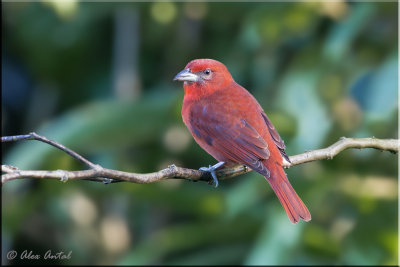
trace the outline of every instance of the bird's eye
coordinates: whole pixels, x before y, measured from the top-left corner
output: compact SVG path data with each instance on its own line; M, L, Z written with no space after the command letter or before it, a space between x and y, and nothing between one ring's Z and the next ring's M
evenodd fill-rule
M204 74L209 75L211 72L211 70L209 69L207 69L203 71Z

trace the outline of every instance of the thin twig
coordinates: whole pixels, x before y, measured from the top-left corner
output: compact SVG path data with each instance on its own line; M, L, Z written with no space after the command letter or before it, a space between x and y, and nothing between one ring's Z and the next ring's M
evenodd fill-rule
M331 159L338 154L344 150L351 148L356 148L360 149L367 148L372 148L377 149L383 151L388 151L396 154L399 150L399 139L378 139L373 137L371 138L351 138L341 137L340 140L328 147L327 148L315 150L296 155L290 157L291 163L289 167L300 164L313 161L327 159Z
M89 166L92 169L79 171L74 171L58 170L54 171L32 170L20 170L15 167L8 165L2 165L2 184L8 181L25 178L46 179L57 179L62 181L75 180L88 180L105 183L121 182L121 181L144 184L169 179L184 179L194 181L212 181L211 175L207 172L179 167L172 165L167 168L157 172L142 174L126 172L104 168L89 161L75 152L56 142L34 133L28 135L10 136L0 138L2 142L6 142L24 140L38 140L56 147ZM399 140L395 139L355 138L346 138L342 137L339 141L326 148L307 152L290 157L290 164L284 166L289 167L317 160L327 159L331 159L343 150L350 148L372 148L395 153L399 152ZM223 169L216 171L217 176L219 180L229 179L252 170L247 167L242 165L238 165L233 167Z
M32 132L26 135L7 136L1 137L1 142L12 142L26 140L37 140L46 143L59 149L70 155L72 157L83 163L92 169L101 168L100 166L93 163L88 160L77 153L61 144L42 136L35 133L36 132Z

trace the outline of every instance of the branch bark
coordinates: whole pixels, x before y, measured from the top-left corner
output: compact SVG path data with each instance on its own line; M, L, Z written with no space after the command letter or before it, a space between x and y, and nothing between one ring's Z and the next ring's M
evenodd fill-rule
M128 182L144 184L169 179L184 179L192 181L206 181L212 183L212 176L207 172L179 167L172 165L165 169L156 172L143 174L126 172L105 168L91 162L72 150L52 140L46 138L35 133L31 133L27 135L7 136L1 138L1 142L11 142L25 140L37 140L53 146L67 153L74 158L88 166L88 170L75 171L59 170L52 171L36 170L19 170L18 168L8 165L1 165L2 175L2 185L7 182L12 180L25 178L42 179L57 179L65 182L69 180L88 180L105 183ZM285 168L313 161L327 159L331 159L344 150L351 148L374 148L383 151L388 151L394 153L399 152L399 139L355 138L348 138L342 137L339 141L326 148L310 151L290 157L291 163L285 164ZM226 168L216 171L217 176L219 180L227 179L252 171L247 167L242 165L238 165L230 168Z

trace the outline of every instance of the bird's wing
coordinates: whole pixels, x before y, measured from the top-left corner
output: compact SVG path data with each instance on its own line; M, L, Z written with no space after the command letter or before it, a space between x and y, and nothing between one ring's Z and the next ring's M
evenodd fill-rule
M268 178L270 174L267 168L263 165L261 161L269 158L270 154L267 143L259 133L244 119L239 119L235 118L233 122L223 118L202 118L201 116L191 120L191 125L192 129L199 139L211 146L218 152L222 154L230 160L244 164L262 174Z
M291 161L285 152L285 148L286 148L283 140L278 133L272 123L264 112L261 112L261 114L268 128L270 134L275 144L278 148L279 149L282 156L289 162Z

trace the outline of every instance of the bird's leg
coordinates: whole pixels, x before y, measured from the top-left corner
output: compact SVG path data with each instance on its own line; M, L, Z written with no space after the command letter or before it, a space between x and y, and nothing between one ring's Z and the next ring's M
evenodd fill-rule
M199 170L207 172L210 172L211 175L215 184L215 187L218 187L219 183L216 175L215 170L222 166L222 165L226 163L221 161L214 165L213 166L209 165L209 167L201 167Z

